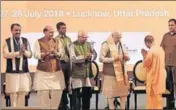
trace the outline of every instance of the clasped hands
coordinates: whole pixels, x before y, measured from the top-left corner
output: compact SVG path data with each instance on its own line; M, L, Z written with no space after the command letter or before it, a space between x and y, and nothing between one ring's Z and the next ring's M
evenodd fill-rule
M22 44L20 47L20 52L19 50L20 56L24 54L25 50L25 46Z
M115 62L121 60L119 59L124 59L125 61L129 61L131 59L126 55L124 55L124 57L120 55L120 56L115 57L114 60Z
M48 57L52 57L57 55L57 50L53 49L49 50L51 51L45 52L41 52L41 57L43 58Z
M91 53L88 53L84 55L84 59L88 61L91 61L92 57Z
M141 53L145 59L147 52L145 49L141 49Z

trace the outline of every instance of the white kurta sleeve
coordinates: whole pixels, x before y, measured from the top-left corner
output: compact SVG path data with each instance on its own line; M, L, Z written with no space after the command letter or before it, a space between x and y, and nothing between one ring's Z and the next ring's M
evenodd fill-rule
M84 63L85 61L85 59L83 55L77 56L76 56L75 52L74 45L73 43L70 47L70 59L72 63Z
M27 48L24 53L24 54L27 58L31 58L32 57L32 53L29 42L27 40Z
M20 56L20 52L19 51L17 52L9 52L7 43L5 43L3 47L3 55L5 59L12 59L16 57Z
M59 58L64 56L65 54L64 46L63 45L60 41L61 40L56 41L58 42L57 45L58 45L58 49L56 54L57 58L58 56Z
M41 56L40 46L38 41L36 41L34 47L34 58L38 59L42 59Z

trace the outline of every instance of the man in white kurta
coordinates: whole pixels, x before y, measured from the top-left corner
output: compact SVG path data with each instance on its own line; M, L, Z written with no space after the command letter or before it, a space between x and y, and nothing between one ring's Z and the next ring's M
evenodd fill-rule
M20 36L21 34L21 28L20 24L16 23L15 23L11 25L11 29L12 37L7 38L3 47L3 55L7 62L6 69L6 77L5 82L6 84L5 91L7 95L9 94L10 96L10 100L12 108L13 107L25 106L25 97L31 89L31 78L29 73L28 64L28 58L32 58L32 54L29 43L27 39Z
M34 77L34 89L37 90L38 93L40 106L43 108L57 109L60 103L60 101L63 89L65 88L65 83L63 73L61 67L59 57L64 53L61 43L55 41L54 37L53 39L54 32L52 27L50 26L46 26L43 31L43 32L45 35L45 36L38 40L35 44L34 53L34 57L39 60L38 61L37 70Z
M103 42L101 47L99 60L103 63L103 85L102 94L108 98L108 102L110 110L111 109L115 109L114 103L114 98L116 97L120 97L120 101L121 109L125 109L125 106L128 93L128 78L126 66L126 61L130 60L129 59L129 57L127 51L124 46L124 45L121 44L121 37L122 37L121 33L115 31L115 32L112 33L105 42Z

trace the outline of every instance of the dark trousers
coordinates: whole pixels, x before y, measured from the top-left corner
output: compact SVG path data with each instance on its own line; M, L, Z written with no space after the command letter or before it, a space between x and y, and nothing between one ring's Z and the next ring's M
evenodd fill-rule
M64 74L65 81L66 89L64 89L62 94L61 101L59 107L60 110L66 110L67 107L68 109L69 98L68 100L68 95L69 91L68 90L69 82L70 74L70 70L69 63L65 63L64 61L61 62L62 70ZM70 98L70 95L69 96Z
M89 110L90 108L90 101L92 94L92 92L91 87L84 87L80 88L77 88L72 90L72 110L81 110L82 107L82 110ZM82 93L81 91L82 88Z
M174 72L173 74L174 70L173 72L174 68L173 66L167 66L166 69L167 73L166 84L166 89L170 91L172 93L167 97L166 102L167 108L170 109L175 108L175 104L174 93L174 87L173 80L173 76Z

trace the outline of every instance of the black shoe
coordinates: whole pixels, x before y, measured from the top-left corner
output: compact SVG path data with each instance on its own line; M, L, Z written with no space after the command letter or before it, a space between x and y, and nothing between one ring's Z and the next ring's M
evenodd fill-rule
M64 107L63 105L63 110L70 110L69 106L65 105Z
M69 106L65 106L65 108L64 106L65 110L70 110Z
M57 109L60 110L69 110L71 109L67 106L61 106Z
M163 107L163 110L176 110L176 108L174 107Z

